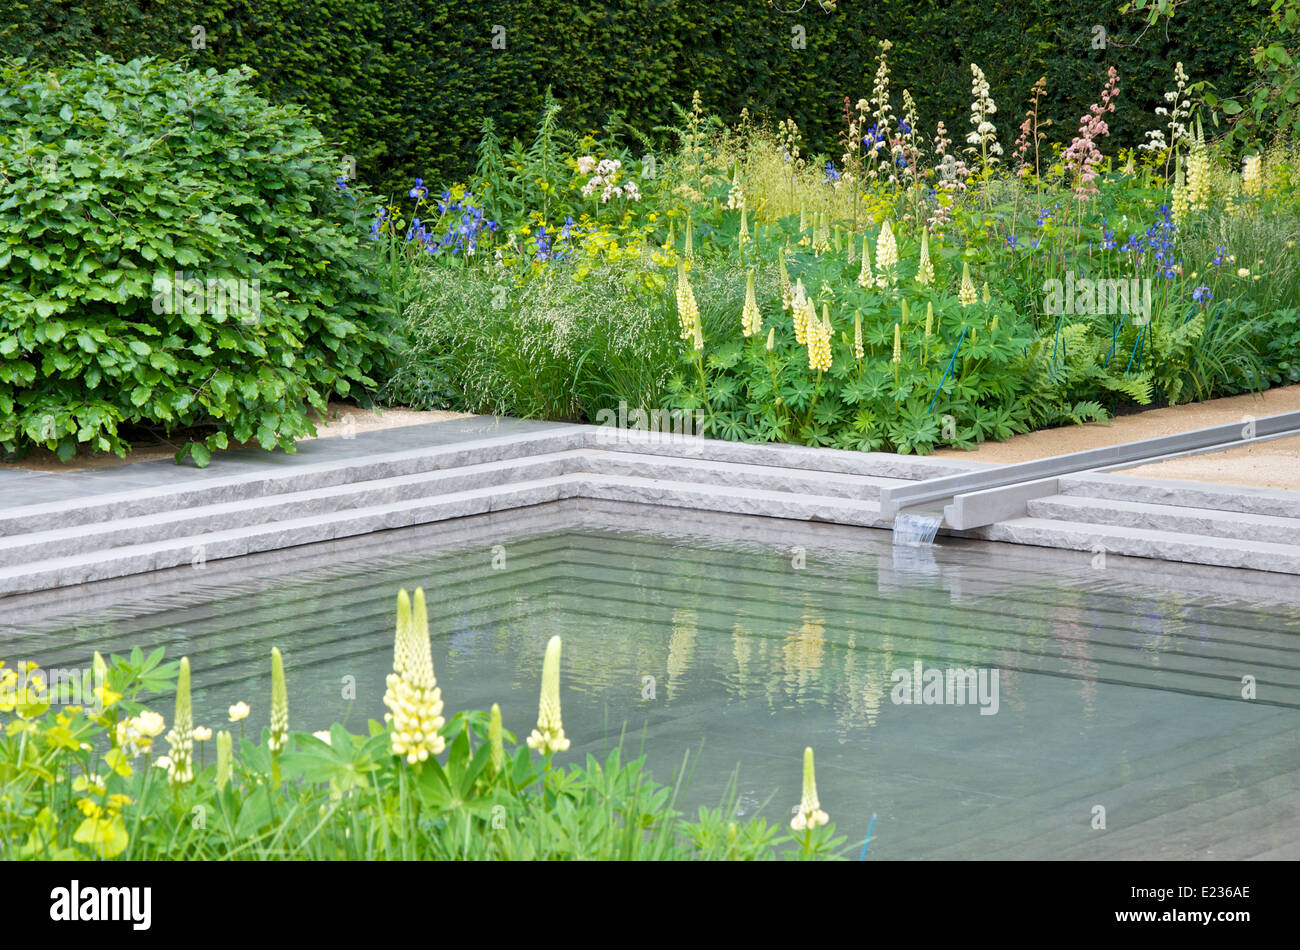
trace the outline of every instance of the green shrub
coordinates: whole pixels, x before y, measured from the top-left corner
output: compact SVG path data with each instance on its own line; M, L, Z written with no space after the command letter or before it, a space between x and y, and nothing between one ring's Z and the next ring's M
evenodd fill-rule
M146 59L120 65L103 56L95 62L45 73L21 62L0 68L0 445L10 453L43 444L67 461L80 446L125 454L122 426L204 430L182 448L201 465L232 440L292 450L294 439L314 432L306 405L324 409L329 394L348 395L373 384L369 374L381 367L386 338L375 280L362 269L369 259L361 201L335 184L339 163L298 107L273 105L251 91L248 70L200 73Z

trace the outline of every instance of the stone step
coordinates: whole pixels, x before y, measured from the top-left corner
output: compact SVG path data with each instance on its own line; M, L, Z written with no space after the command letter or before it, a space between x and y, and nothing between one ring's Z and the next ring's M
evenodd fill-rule
M1061 494L1191 508L1203 508L1275 517L1300 519L1300 492L1271 489L1255 486L1224 485L1171 479L1157 479L1128 476L1121 474L1082 473L1059 477L1058 490Z
M715 511L878 526L880 509L874 502L824 496L615 475L573 474L455 491L433 498L416 498L228 528L8 565L0 567L0 594L20 593L160 570L195 562L225 558L511 508L537 505L575 497L640 502Z
M150 484L120 491L94 493L23 505L21 485L0 499L0 536L11 536L226 503L244 503L264 497L332 488L493 462L530 458L539 454L581 449L584 439L583 433L570 430L548 430L384 453L274 468L277 462L283 464L286 457L270 454L252 471L238 472L247 465L233 462L200 469L163 462L137 463L120 468L123 483ZM65 476L46 476L57 480Z
M572 450L520 459L500 460L359 482L347 482L329 487L283 492L231 501L197 506L0 537L0 568L179 538L185 538L413 500L429 499L477 488L486 489L518 482L560 477L569 474L585 456L581 451Z
M1260 541L1202 536L1186 533L1026 517L1003 522L971 532L975 536L990 540L1109 554L1160 559L1300 575L1300 547Z
M1297 546L1300 551L1300 519L1216 509L1198 508L1072 495L1056 495L1030 500L1027 505L1027 516L1034 518L1151 530Z

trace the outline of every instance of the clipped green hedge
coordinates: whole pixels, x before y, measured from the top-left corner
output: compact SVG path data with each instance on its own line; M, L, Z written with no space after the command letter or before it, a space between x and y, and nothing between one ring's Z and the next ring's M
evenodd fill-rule
M535 122L548 84L566 105L566 124L600 127L614 108L646 132L673 121L672 102L687 102L698 87L709 110L733 118L743 109L797 119L813 146L836 154L843 97L869 96L880 38L892 40L893 90L913 92L927 134L941 118L960 142L967 130L972 60L984 69L999 107L999 132L1009 148L1032 82L1044 74L1049 84L1044 114L1056 124L1054 138L1068 140L1114 64L1124 80L1118 112L1109 119L1113 144L1134 146L1151 127L1176 61L1183 61L1193 80L1210 79L1225 93L1245 87L1249 74L1249 48L1262 34L1259 11L1245 4L1181 4L1173 23L1142 32L1144 19L1119 12L1125 0L843 0L828 14L812 0L793 15L776 9L797 7L795 0L362 0L12 0L0 15L0 53L54 63L101 51L122 58L148 54L226 68L247 63L259 69L258 88L272 98L298 102L321 116L321 129L357 160L359 177L395 190L411 177L461 176L470 168L482 118L491 116L504 138L524 134ZM206 43L195 50L192 26L204 26ZM1094 49L1097 25L1106 29L1106 49ZM805 31L806 49L793 48L794 28Z
M136 424L170 431L202 427L185 449L200 464L231 440L292 449L294 439L314 432L305 406L325 407L327 397L369 386L384 357L387 335L374 279L366 274L365 210L334 184L338 159L296 106L274 105L252 92L246 71L198 73L167 62L136 60L122 65L102 56L96 62L46 73L21 64L0 67L0 447L10 453L43 444L68 460L79 447L125 453L122 427Z

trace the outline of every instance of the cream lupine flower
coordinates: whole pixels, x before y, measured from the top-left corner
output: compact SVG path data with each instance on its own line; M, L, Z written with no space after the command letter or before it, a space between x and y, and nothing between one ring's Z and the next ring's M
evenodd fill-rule
M877 280L878 285L883 286L891 281L887 274L899 261L897 246L889 221L885 221L878 237L876 249L876 266L880 269L881 273Z
M974 305L978 299L976 290L972 280L968 262L964 262L962 278L959 293L959 299L962 307L966 307Z
M807 330L808 318L810 314L815 315L801 279L796 279L792 302L792 315L796 340L798 345L807 345Z
M781 249L778 254L779 274L783 310L790 310L793 302L793 292L785 262L784 249Z
M1171 207L1171 219L1176 225L1180 225L1184 222L1189 210L1189 197L1183 168L1180 160L1177 165L1175 175L1175 182L1172 190Z
M742 333L747 338L753 336L761 332L762 326L762 318L756 301L755 280L754 270L750 269L747 275L746 297L742 310Z
M289 728L289 715L287 691L282 657L278 647L272 647L272 691L268 745L272 753L278 753L284 749L287 743Z
M409 764L414 765L442 752L445 747L445 739L439 731L445 722L440 688L436 684L431 653L425 598L422 588L416 588L413 604L405 589L399 591L393 670L387 677L387 690L383 700L389 711L384 720L392 726L391 748L393 755L404 756Z
M228 714L229 721L233 723L241 721L247 718L250 713L250 708L247 703L241 701L229 707Z
M172 728L165 737L169 745L169 759L171 764L168 770L168 780L174 786L186 784L193 780L193 749L194 733L190 681L190 665L187 657L183 657L180 662L176 692L175 714Z
M790 823L793 831L809 830L829 822L829 815L821 809L816 790L813 751L811 747L807 747L804 754L802 798L795 816Z
M861 360L864 356L863 336L861 315L860 311L855 311L854 324L854 354L856 359Z
M193 731L193 738L197 741L207 741L211 739L214 734L210 728L202 726L196 726Z
M1187 169L1187 191L1188 209L1192 211L1204 211L1208 209L1210 190L1210 163L1208 151L1205 145L1202 128L1198 119L1195 138L1189 153Z
M232 736L228 731L222 730L217 734L217 760L215 781L218 789L224 789L225 785L230 781L232 768Z
M738 233L738 243L742 246L751 240L748 230L747 215L746 211L742 207Z
M807 346L809 369L819 371L830 370L832 362L831 345L832 329L830 321L828 305L823 304L823 317L819 321L813 312L806 321Z
M869 247L869 239L864 235L862 247L862 258L860 271L857 280L858 285L865 288L875 285L875 277L873 272Z
M498 704L494 703L490 709L489 732L489 743L490 749L489 768L492 774L498 774L503 770L505 758L503 740L503 728L501 712Z
M818 212L815 219L812 248L815 254L825 253L830 247L830 237L827 213Z
M934 272L930 256L928 238L928 230L923 230L919 264L915 280L922 285L930 285L934 279Z
M733 180L729 189L726 207L730 210L734 210L739 209L743 211L745 206L743 191L740 185L739 169L738 168L733 176Z
M1242 182L1242 188L1245 193L1251 195L1259 195L1262 189L1262 159L1259 153L1243 157Z
M984 281L982 285L982 300L985 305L989 305L991 301L991 296L989 286L987 281Z
M684 252L684 258L689 261L693 259L693 227L691 218L687 217L686 222Z
M892 362L895 366L900 365L902 352L901 343L901 325L895 322L894 331Z
M704 343L701 319L697 311L692 328L692 344L695 351L702 351L704 347Z
M766 345L766 350L771 353L774 349L774 327L769 329Z
M528 746L544 755L567 750L571 742L564 734L561 715L560 678L561 638L554 635L548 643L544 657L538 719L537 726L526 740Z
M679 319L681 339L691 339L699 313L694 294L687 275L684 262L678 261L678 282L676 292L676 300Z

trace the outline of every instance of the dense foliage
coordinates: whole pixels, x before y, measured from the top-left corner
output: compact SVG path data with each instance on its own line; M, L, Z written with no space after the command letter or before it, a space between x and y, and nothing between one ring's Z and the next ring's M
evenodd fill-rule
M548 102L530 142L504 149L490 127L482 140L474 175L435 197L423 183L372 222L393 306L405 315L407 343L384 393L393 403L593 421L606 409L683 410L716 437L910 452L974 444L1045 426L1099 420L1133 406L1179 403L1300 381L1293 345L1300 286L1298 155L1283 143L1237 158L1228 144L1209 142L1183 72L1166 79L1172 112L1151 115L1147 147L1102 154L1123 89L1117 72L1097 76L1098 102L1083 115L1073 139L1049 139L1035 95L1013 146L982 73L972 66L974 106L998 122L974 114L966 148L951 140L964 132L922 131L909 95L897 97L890 70L893 50L880 46L874 97L845 110L841 150L808 157L798 124L760 125L745 116L730 129L704 111L701 96L679 113L676 154L659 164L637 157L615 139L567 131Z
M324 408L329 394L352 395L373 383L370 374L382 365L388 335L374 279L362 271L369 258L358 201L335 185L338 162L298 107L270 104L252 91L246 70L201 73L163 62L137 60L122 65L103 56L94 63L48 72L18 63L0 67L0 446L11 453L42 444L68 460L79 448L125 453L124 426L195 431L183 449L204 465L211 450L254 439L266 448L292 448L294 439L313 432L306 407Z
M493 117L506 141L526 136L549 84L567 105L576 128L605 128L614 109L661 147L674 103L687 100L694 89L706 90L708 105L726 117L749 112L800 123L813 151L829 149L837 136L841 94L867 95L877 40L890 36L896 44L895 82L911 90L926 128L947 115L968 85L965 62L980 62L1005 101L1021 102L1039 75L1048 80L1043 116L1069 128L1088 104L1094 74L1112 64L1128 79L1134 112L1117 118L1112 134L1120 145L1136 145L1144 129L1138 118L1160 103L1161 84L1177 60L1187 64L1194 80L1212 80L1221 94L1245 88L1252 73L1252 49L1279 34L1264 10L1253 4L1181 3L1174 25L1148 29L1142 18L1123 14L1124 0L1057 0L1028 4L1005 0L844 0L836 5L792 0L666 3L662 0L294 0L12 0L0 14L0 54L54 64L102 51L122 60L148 54L226 69L247 63L259 70L259 90L274 99L301 103L321 115L321 127L343 152L355 156L360 177L389 191L414 176L461 177L470 170L475 136L484 118Z

